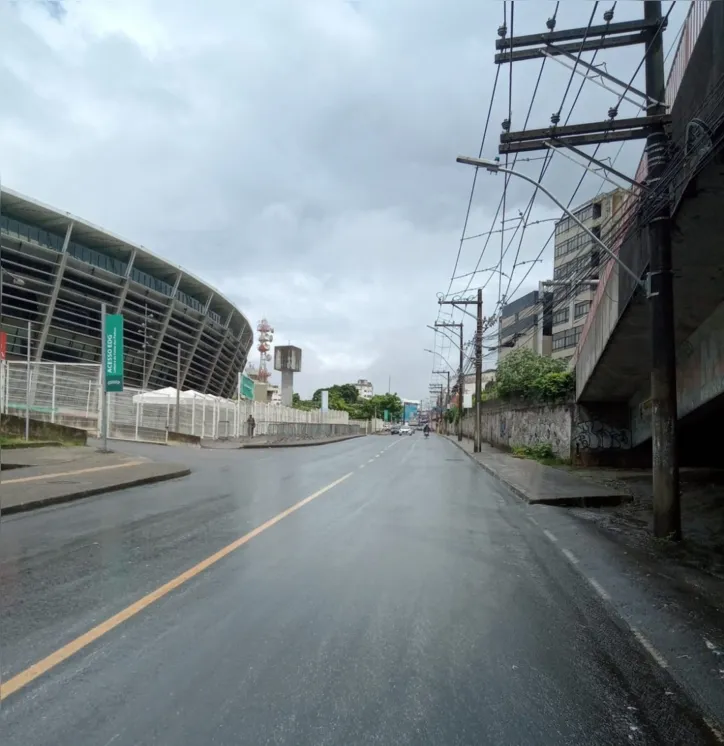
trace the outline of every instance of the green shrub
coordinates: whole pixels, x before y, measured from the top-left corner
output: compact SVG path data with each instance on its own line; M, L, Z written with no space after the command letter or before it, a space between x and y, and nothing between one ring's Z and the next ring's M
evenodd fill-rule
M498 364L495 387L497 396L504 400L516 399L537 402L555 402L567 400L575 390L574 374L566 370L566 365L560 361L541 356L528 349L519 349L510 353Z

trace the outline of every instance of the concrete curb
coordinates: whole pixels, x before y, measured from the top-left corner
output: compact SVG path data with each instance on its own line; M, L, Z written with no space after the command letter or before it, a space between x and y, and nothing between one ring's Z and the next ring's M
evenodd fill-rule
M353 435L339 438L332 440L326 440L291 443L267 444L249 444L238 446L238 450L249 449L283 448L309 447L327 445L359 438L366 437L366 434L362 435Z
M12 450L47 447L74 447L72 446L67 446L63 443L59 441L32 441L25 443L21 443L5 444L1 446L2 450Z
M631 501L631 497L623 494L619 495L585 496L578 497L544 498L531 497L528 493L506 479L493 468L477 459L454 439L446 438L468 456L472 461L497 480L517 496L529 504L565 507L592 507L615 506Z
M55 505L74 501L107 493L115 492L129 488L154 484L191 475L191 468L182 468L172 472L134 479L103 487L90 488L62 495L32 501L7 507L2 510L2 516L26 512Z

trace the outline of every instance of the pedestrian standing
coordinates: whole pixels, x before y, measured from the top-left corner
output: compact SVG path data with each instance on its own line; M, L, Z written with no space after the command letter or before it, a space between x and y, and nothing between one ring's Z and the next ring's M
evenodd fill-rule
M252 414L250 414L247 420L247 425L249 437L254 438L254 431L256 423L254 418Z

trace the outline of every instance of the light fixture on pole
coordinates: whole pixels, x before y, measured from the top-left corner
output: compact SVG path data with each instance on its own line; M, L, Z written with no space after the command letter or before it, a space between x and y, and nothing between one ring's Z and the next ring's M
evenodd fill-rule
M613 252L593 231L588 228L561 202L544 186L533 178L521 172L501 166L497 160L493 160L464 156L457 156L456 162L484 169L492 173L503 173L515 176L529 182L549 197L558 207L608 255L634 280L637 286L647 289L649 284L644 281Z

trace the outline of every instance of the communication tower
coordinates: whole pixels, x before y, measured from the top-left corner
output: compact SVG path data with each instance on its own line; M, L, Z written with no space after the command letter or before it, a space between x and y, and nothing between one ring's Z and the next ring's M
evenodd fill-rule
M272 371L268 371L267 364L272 358L270 351L274 330L265 317L261 319L257 326L257 332L259 333L257 350L260 352L260 361L258 371L258 380L262 383L267 383Z

